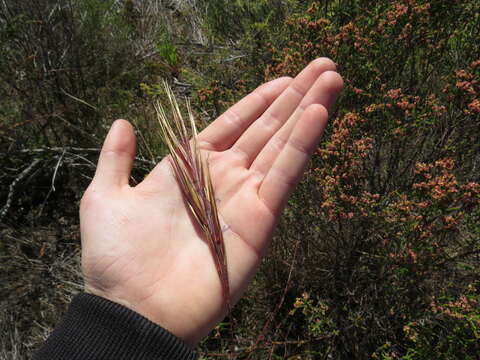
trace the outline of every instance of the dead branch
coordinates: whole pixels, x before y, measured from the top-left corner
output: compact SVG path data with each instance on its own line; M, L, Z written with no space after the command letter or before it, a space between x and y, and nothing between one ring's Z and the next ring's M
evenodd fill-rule
M58 153L62 154L64 152L67 154L79 155L84 154L99 154L101 150L100 148L91 148L69 147L42 147L44 148L26 149L22 149L17 151L17 153L25 153L29 154L34 153L38 154L41 153ZM153 160L150 160L140 156L135 157L135 161L151 166L155 166L157 162Z
M18 183L24 179L40 162L41 160L36 158L33 162L18 175L9 186L9 192L7 198L7 200L5 204L0 212L0 222L1 222L8 212L11 206L15 189Z

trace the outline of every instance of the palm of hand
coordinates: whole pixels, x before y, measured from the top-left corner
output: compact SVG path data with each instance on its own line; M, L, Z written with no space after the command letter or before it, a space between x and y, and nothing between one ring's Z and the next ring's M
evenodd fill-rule
M185 205L168 160L164 159L141 184L134 187L127 185L135 149L135 137L128 122L118 121L112 129L104 145L95 177L83 198L81 207L82 265L88 291L124 305L166 328L192 345L203 337L225 315L219 278L208 246L197 231ZM330 106L341 87L341 81L331 61L320 59L310 65L294 81L284 78L263 86L237 104L200 134L199 142L208 159L223 228L227 255L232 302L236 301L249 283L270 241L276 220L286 199L300 177L303 169L325 125L327 114L324 108Z

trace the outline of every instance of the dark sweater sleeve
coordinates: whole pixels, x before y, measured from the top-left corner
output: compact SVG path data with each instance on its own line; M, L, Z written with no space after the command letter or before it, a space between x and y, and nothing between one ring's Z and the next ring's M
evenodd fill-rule
M76 296L73 300L61 323L52 333L43 346L34 356L34 360L55 360L59 359L78 360L109 359L148 360L152 359L161 360L188 360L197 358L195 353L182 341L166 330L140 315L118 304L94 295L82 293Z

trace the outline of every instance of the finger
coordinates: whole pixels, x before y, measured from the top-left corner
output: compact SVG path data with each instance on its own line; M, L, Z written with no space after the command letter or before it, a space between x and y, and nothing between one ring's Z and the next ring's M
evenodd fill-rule
M258 193L259 197L273 214L278 215L283 208L286 201L302 176L306 165L312 152L314 151L327 123L328 113L323 105L313 104L304 112L301 118L296 125L291 135L271 168L261 183Z
M231 150L241 155L245 161L246 167L250 167L257 155L274 134L288 121L294 122L303 110L302 106L309 106L302 101L320 75L326 71L335 70L335 64L329 59L323 57L312 62L294 79L290 85L274 102L266 112L262 115L260 119L250 126L235 144ZM292 120L287 120L293 116Z
M327 71L320 76L307 94L303 99L297 110L294 114L272 138L268 142L255 159L250 168L252 170L265 175L269 170L277 157L281 152L284 146L289 138L296 123L297 119L301 117L307 107L313 104L319 104L328 109L332 106L343 86L343 80L339 74L331 71Z
M96 171L93 181L97 186L112 188L122 186L128 184L136 150L136 140L133 128L129 122L125 120L116 120L113 124L105 140L100 154Z
M274 80L262 85L229 109L199 134L199 145L206 150L223 151L229 148L241 135L250 125L254 121L258 118L285 89L292 80L288 77L284 77Z

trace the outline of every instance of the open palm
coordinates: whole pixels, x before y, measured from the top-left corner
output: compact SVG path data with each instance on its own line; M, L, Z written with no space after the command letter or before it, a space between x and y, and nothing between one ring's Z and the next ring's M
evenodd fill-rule
M203 241L188 212L167 157L136 187L129 186L129 178L135 152L135 137L131 124L122 120L114 123L103 146L95 176L81 202L82 265L87 291L123 305L137 312L193 345L209 332L225 316L220 281L207 243ZM250 281L269 244L277 220L289 195L301 177L305 166L323 131L328 117L326 109L331 106L342 86L342 81L329 59L317 59L304 69L295 79L281 78L261 86L222 115L199 135L199 144L208 159L223 228L227 257L232 303L238 300Z

